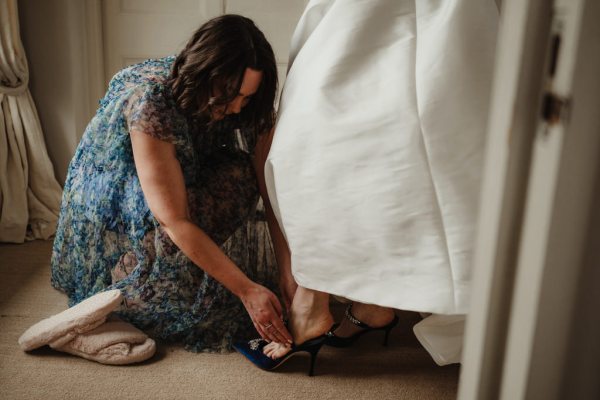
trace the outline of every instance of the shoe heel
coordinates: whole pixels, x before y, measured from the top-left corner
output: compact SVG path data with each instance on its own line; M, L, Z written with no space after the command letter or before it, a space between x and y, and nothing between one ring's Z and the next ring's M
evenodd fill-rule
M385 334L383 342L383 346L386 347L388 346L389 335L391 330L391 327L385 330Z
M310 367L308 375L309 376L311 377L314 376L314 368L315 366L317 353L312 353L311 351L311 360Z
M311 358L310 362L310 366L308 374L308 376L314 376L314 370L317 358L317 356L323 344L324 343L319 343L319 344L315 346L311 346L311 348L306 350L310 353Z
M388 346L389 335L391 330L397 325L398 325L399 319L397 315L394 315L394 319L385 327L385 334L383 344L384 348Z

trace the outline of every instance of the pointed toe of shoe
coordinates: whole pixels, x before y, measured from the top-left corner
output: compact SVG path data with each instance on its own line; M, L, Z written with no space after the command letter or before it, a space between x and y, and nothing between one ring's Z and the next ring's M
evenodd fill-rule
M262 339L255 339L247 342L240 342L234 343L233 347L246 358L256 366L264 370L272 370L279 364L279 360L274 360L263 353L263 349L268 343Z

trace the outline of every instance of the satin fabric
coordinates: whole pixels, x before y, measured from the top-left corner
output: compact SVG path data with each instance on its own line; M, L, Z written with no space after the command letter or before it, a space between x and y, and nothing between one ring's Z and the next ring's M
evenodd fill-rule
M269 195L277 217L291 249L293 274L300 285L362 302L408 310L444 314L466 314L469 302L472 257L498 11L493 0L378 0L370 1L314 0L309 3L294 33L288 74L280 103L279 117L265 172Z

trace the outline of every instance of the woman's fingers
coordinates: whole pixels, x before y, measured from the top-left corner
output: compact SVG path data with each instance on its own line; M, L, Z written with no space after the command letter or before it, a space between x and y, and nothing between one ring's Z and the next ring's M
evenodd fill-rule
M242 300L248 312L257 331L263 339L284 344L288 343L292 343L292 337L285 326L282 321L283 313L282 305L274 294L269 290L258 285L258 291L249 292L251 294Z
M273 342L277 342L284 343L285 341L283 337L282 337L271 323L266 323L268 324L262 325L262 328L266 335L268 340Z
M268 322L258 323L259 327L257 330L260 329L259 333L264 332L263 338L275 342L284 344L291 343L291 336L280 319L276 318L271 318Z
M293 339L287 328L286 328L281 319L277 319L273 321L272 320L273 327L272 325L272 330L275 331L277 335L279 340L276 340L280 343L292 343Z
M282 321L283 315L283 310L281 304L275 295L271 293L271 295L269 298L271 305L274 309L277 314L277 318L274 318L268 322L273 326L268 330L276 337L276 341L283 344L288 343L292 343L292 337Z
M261 337L266 340L270 340L268 334L266 333L261 325L253 320L254 321L252 321L255 327L255 328Z
M273 326L268 329L267 329L273 342L280 343L286 343L286 340Z
M279 335L271 328L268 330L270 336L270 340L273 342L281 343L281 339Z
M262 338L270 342L276 342L285 343L285 338L278 334L273 325L269 326L269 324L262 324L258 322L253 321L255 328Z

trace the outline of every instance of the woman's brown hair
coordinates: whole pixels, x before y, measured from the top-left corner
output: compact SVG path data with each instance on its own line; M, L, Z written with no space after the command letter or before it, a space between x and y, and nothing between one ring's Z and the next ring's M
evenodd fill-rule
M175 101L182 112L190 118L206 122L210 115L211 106L226 105L238 96L246 68L262 71L262 80L257 92L253 95L251 101L240 111L240 119L244 125L254 129L257 134L268 132L273 126L275 117L274 112L275 95L277 91L277 71L274 53L264 35L249 18L237 15L223 15L210 20L202 25L193 35L185 47L176 58L170 75L169 82ZM214 97L214 93L219 93L218 97Z

